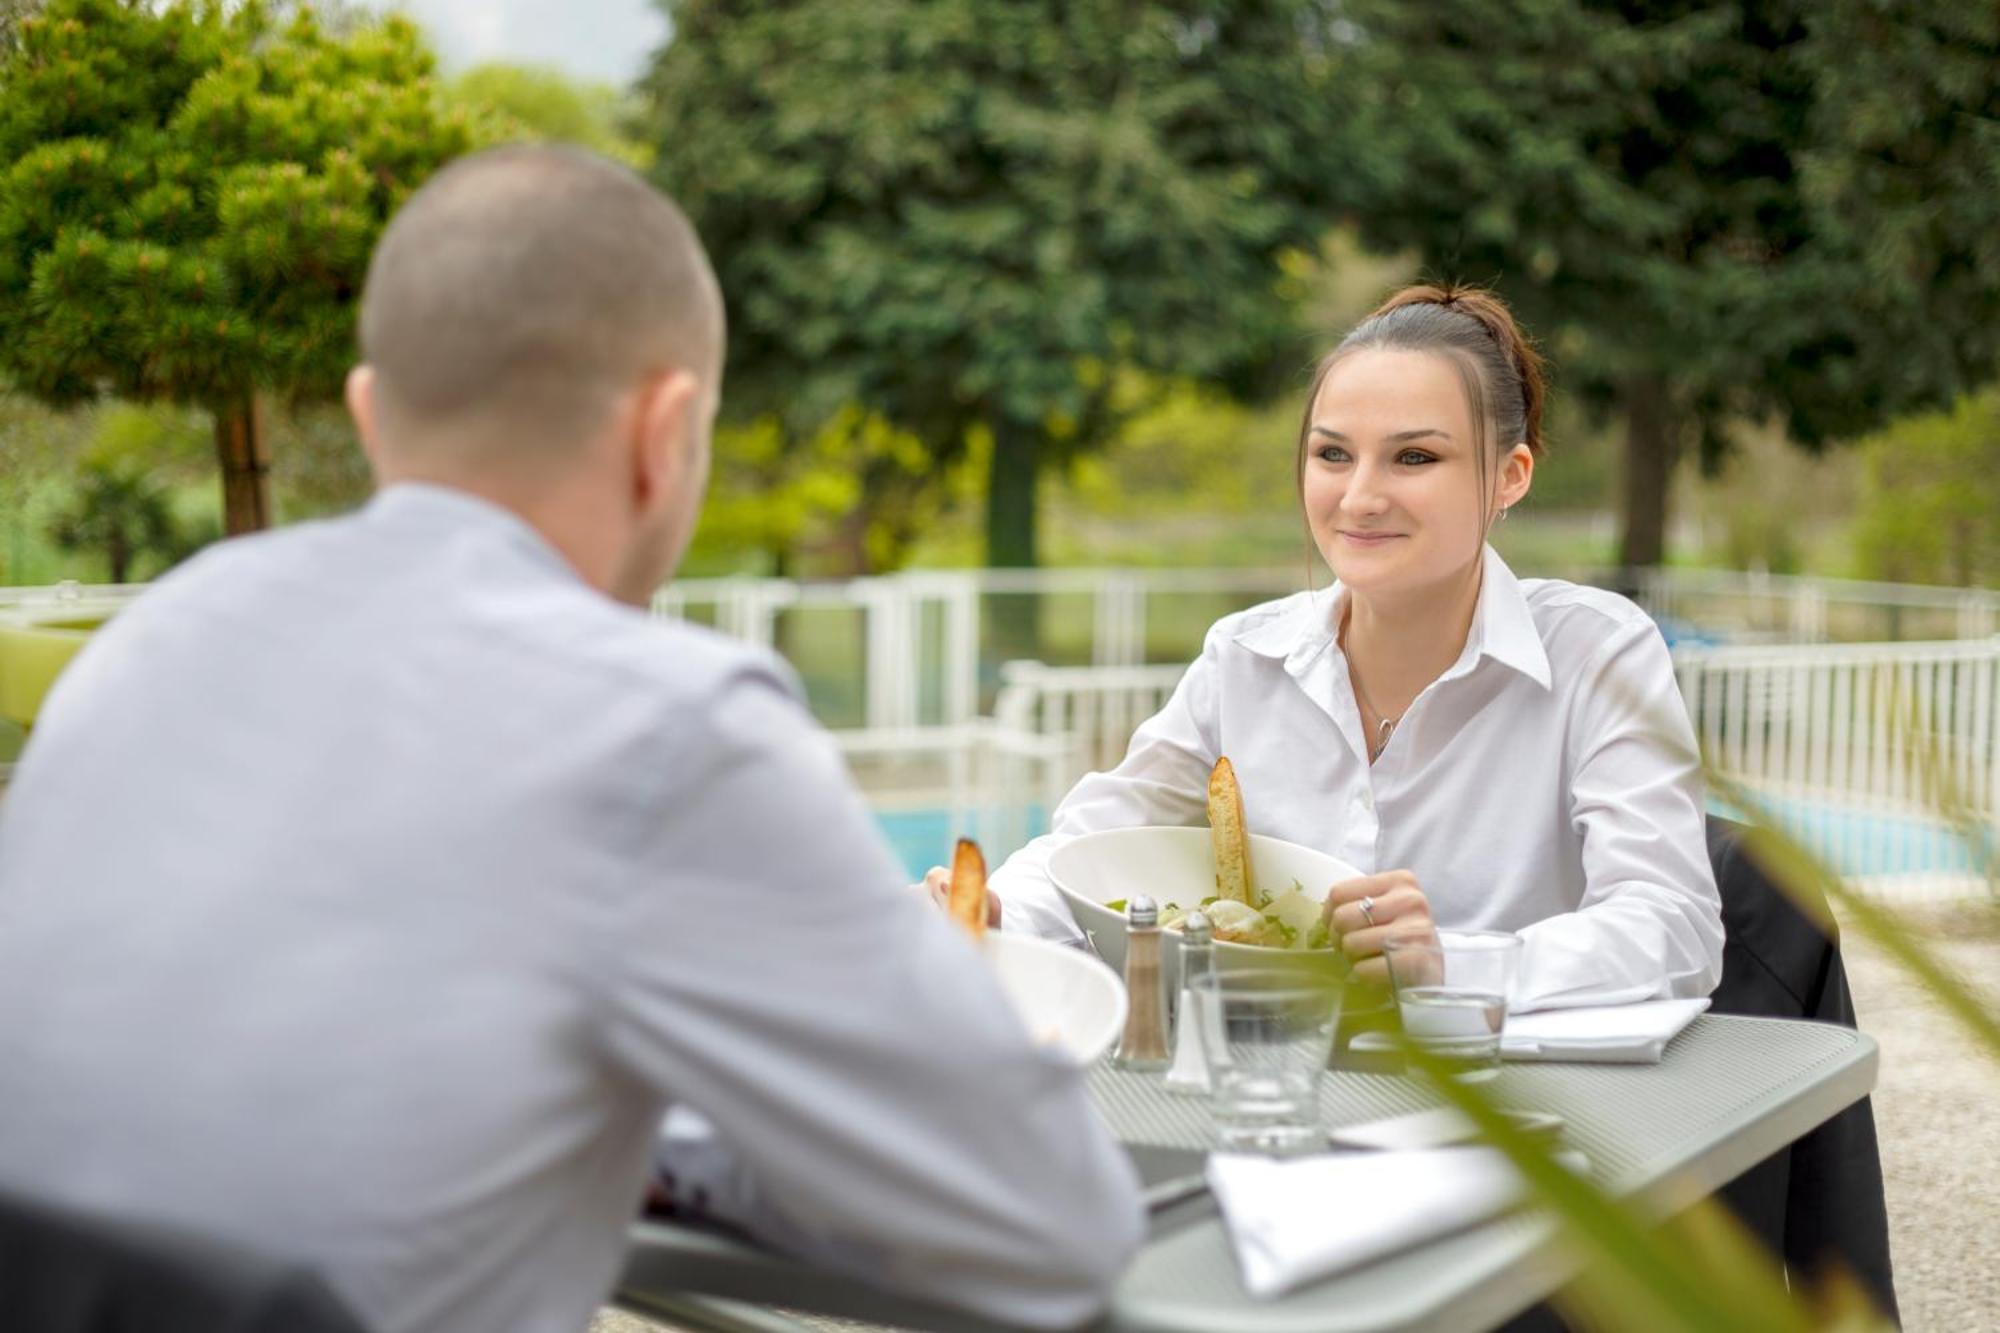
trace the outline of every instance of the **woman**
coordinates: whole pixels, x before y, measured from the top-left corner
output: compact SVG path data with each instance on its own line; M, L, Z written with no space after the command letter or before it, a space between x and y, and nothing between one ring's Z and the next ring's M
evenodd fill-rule
M1233 761L1250 830L1316 848L1370 872L1328 893L1329 923L1362 975L1382 976L1382 940L1437 927L1518 931L1525 943L1513 1002L1516 1010L1707 994L1718 980L1723 944L1719 898L1706 853L1697 751L1661 635L1639 608L1612 593L1552 580L1517 580L1485 537L1528 492L1543 445L1541 363L1498 298L1477 290L1416 286L1397 292L1318 365L1297 445L1298 485L1310 537L1338 582L1221 619L1166 707L1139 728L1117 769L1084 777L1055 811L1051 832L1013 855L991 880L1005 927L1082 943L1082 935L1047 875L1048 854L1066 839L1107 827L1202 824L1208 772L1219 754Z

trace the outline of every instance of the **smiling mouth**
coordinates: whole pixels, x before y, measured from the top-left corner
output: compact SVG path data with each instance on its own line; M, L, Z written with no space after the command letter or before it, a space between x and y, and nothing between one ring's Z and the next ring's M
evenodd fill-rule
M1391 532L1360 532L1342 530L1341 535L1348 540L1368 544L1374 544L1403 535Z

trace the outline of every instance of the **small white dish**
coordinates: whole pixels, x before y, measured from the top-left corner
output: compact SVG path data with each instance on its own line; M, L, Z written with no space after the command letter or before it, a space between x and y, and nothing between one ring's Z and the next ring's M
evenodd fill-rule
M981 939L982 952L1030 1034L1081 1067L1093 1063L1113 1046L1124 1028L1128 999L1118 976L1099 959L1082 950L1028 936L989 930Z

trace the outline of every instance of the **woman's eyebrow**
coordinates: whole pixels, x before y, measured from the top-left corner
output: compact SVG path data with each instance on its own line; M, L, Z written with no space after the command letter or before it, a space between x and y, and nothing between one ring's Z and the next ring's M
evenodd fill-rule
M1415 440L1433 437L1449 441L1452 437L1449 432L1435 428L1418 428L1394 433L1385 438L1392 444L1408 443ZM1348 443L1348 438L1344 434L1323 426L1315 425L1310 428L1310 434L1321 435L1339 443Z

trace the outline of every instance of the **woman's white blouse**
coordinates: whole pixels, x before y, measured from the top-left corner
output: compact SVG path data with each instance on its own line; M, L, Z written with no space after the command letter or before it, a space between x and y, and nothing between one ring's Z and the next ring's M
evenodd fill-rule
M1046 873L1049 854L1067 838L1112 827L1204 824L1207 775L1218 755L1232 759L1250 831L1316 848L1369 872L1405 868L1416 874L1440 927L1516 931L1525 942L1513 1003L1516 1010L1706 995L1719 979L1724 940L1719 896L1707 855L1696 744L1664 642L1652 621L1626 598L1557 580L1519 580L1489 547L1479 601L1461 657L1412 702L1374 766L1368 764L1344 655L1335 637L1347 594L1340 584L1261 605L1218 621L1167 705L1139 728L1119 766L1083 777L1054 813L1051 832L1018 851L993 877L1007 927L1080 944L1084 938Z

